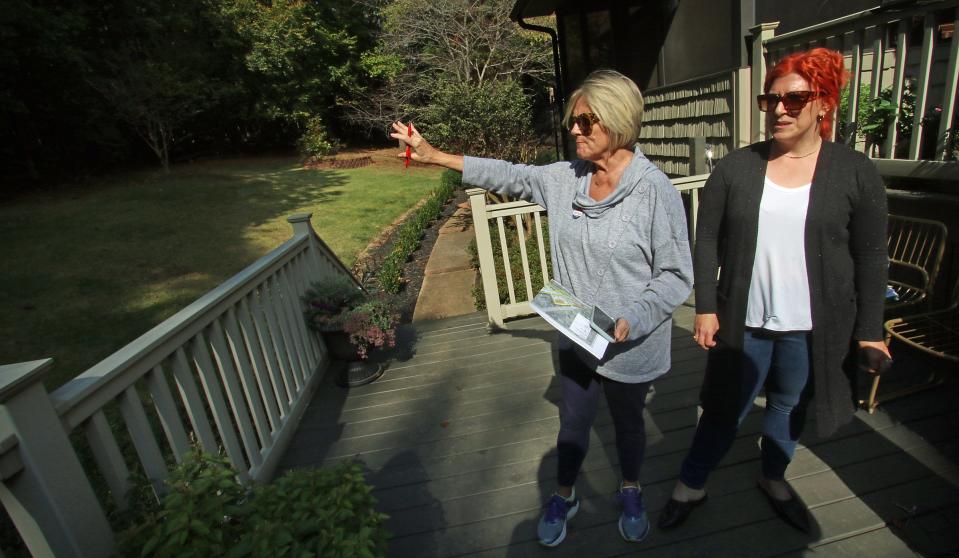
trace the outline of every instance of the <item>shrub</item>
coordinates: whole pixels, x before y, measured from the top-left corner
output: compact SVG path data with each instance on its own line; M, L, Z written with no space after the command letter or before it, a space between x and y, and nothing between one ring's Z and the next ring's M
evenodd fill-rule
M425 229L442 214L443 206L453 195L459 172L452 175L444 173L440 185L435 188L424 203L412 214L396 233L395 239L392 250L379 267L376 277L382 290L388 293L398 293L402 286L402 265L418 248Z
M438 147L447 151L460 153L467 152L475 155L515 161L530 162L534 157L538 141L535 135L532 120L532 104L518 80L507 78L478 84L453 82L440 80L434 85L434 94L430 103L417 116L420 130L429 130L430 141Z
M462 173L449 169L445 169L441 175L440 183L442 188L448 188L451 192L457 188L462 187Z
M859 102L856 118L856 132L858 137L864 139L871 145L880 145L885 141L889 126L898 111L896 156L901 155L908 144L912 134L915 109L915 79L907 79L904 83L899 106L892 102L892 87L883 88L876 98L869 98L870 86L864 83L860 85ZM842 131L848 122L849 106L849 87L845 87L841 92L837 118L839 125L838 130Z
M158 509L120 535L118 542L122 555L188 558L192 557L225 556L230 558L288 556L316 556L342 558L360 556L372 557L385 555L387 535L381 525L387 516L375 511L375 500L358 464L346 462L333 468L294 470L271 483L248 490L237 481L237 474L222 457L205 454L194 450L174 469L167 481L169 490Z
M318 116L313 116L307 121L305 131L298 141L298 147L301 153L307 157L321 157L333 155L339 150L339 145L337 141L329 135L327 127L323 124L322 119Z
M399 252L391 252L384 260L380 266L377 273L377 278L381 288L384 292L391 293L398 293L402 285L402 263L398 258Z
M306 292L303 298L306 308L305 314L308 324L314 329L321 332L337 331L342 329L344 313L367 299L367 295L354 283L347 278L338 276L314 282Z
M315 282L304 296L305 316L310 327L318 331L327 333L341 331L347 334L351 344L355 347L357 356L362 359L366 358L370 350L386 346L395 347L395 328L400 316L395 310L391 301L385 298L372 298L346 278L334 277Z

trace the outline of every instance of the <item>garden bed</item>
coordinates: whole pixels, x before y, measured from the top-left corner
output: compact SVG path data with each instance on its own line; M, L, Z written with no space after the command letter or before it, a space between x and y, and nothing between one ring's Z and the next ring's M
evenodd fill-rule
M413 253L402 265L402 287L393 297L403 323L411 322L417 299L424 280L426 266L442 226L454 213L458 204L469 200L464 190L458 187L451 199L444 205L440 216L425 229L418 248ZM398 233L405 222L413 216L420 205L417 205L390 226L359 255L353 269L355 276L360 279L368 290L379 291L380 287L376 279L375 274L381 263L389 256L398 240Z
M343 158L329 157L314 157L304 163L304 168L311 169L346 169L359 168L371 165L373 161L371 156L364 156L360 157Z

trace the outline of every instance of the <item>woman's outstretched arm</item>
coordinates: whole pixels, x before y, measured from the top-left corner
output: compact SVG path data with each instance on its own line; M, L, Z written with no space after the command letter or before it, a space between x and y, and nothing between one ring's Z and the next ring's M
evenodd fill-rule
M443 152L433 147L425 140L411 123L405 124L398 121L392 124L393 132L389 135L410 147L410 157L413 161L445 167L460 172L464 170L464 157ZM403 152L397 157L405 157L407 153Z
M569 162L557 163L558 166L536 166L512 163L505 161L448 154L430 145L411 124L396 122L392 124L391 137L410 147L410 158L414 161L441 166L463 173L463 180L470 185L482 188L497 194L532 201L546 208L548 203L546 192L548 185L556 182L557 174L565 178L570 171ZM399 156L406 157L405 150Z

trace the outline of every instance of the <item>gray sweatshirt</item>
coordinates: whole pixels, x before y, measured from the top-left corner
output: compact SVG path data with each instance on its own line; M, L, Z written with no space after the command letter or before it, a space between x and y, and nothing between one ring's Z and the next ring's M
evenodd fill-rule
M532 201L545 207L548 214L553 277L585 302L598 306L614 318L623 317L629 322L630 332L627 341L611 344L600 362L561 335L560 349L574 346L583 362L594 364L598 373L613 380L630 383L649 381L667 372L670 366L671 314L691 293L693 279L686 221L681 196L664 174L645 157L637 146L633 158L612 194L600 202L590 199L588 193L594 167L589 161L566 161L544 166L519 165L497 160L465 157L463 182L495 192Z

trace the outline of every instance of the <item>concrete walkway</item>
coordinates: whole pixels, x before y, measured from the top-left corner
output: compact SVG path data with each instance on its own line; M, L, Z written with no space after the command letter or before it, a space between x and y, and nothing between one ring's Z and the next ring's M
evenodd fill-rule
M460 206L441 228L425 269L425 275L414 310L413 321L433 320L458 316L476 312L471 291L476 280L477 271L471 266L467 248L474 237L471 212L468 207Z

